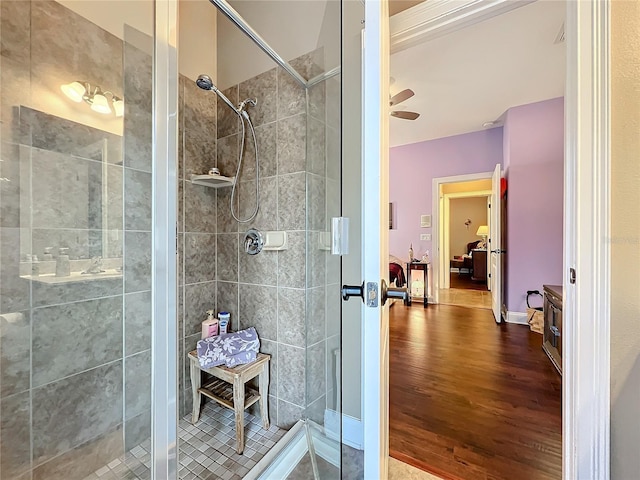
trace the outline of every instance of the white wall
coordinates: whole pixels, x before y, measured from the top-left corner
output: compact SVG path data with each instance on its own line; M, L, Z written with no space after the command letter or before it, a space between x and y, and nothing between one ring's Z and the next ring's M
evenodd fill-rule
M467 253L466 248L467 244L481 239L476 233L479 226L484 225L488 225L487 210L487 196L483 197L453 198L450 201L450 238L450 256L460 256ZM468 228L464 225L467 219L471 219L472 221Z
M214 77L216 72L217 35L216 28L216 8L207 0L179 0L179 72L194 80L200 72L209 72ZM57 0L63 5L121 39L124 39L124 25L126 24L149 36L153 34L153 2L149 0L95 0L89 1L67 0Z
M95 0L89 1L67 0L56 0L61 4L121 39L124 37L124 24L127 24L151 37L153 30L153 2L149 0Z
M490 191L492 188L492 184L491 179L485 179L481 180L478 180L462 182L442 184L442 194L455 193L459 193L479 191Z
M207 0L180 0L179 7L179 71L185 76L194 80L202 73L209 74L215 81L217 73L217 8Z
M640 471L640 242L640 164L638 157L640 146L640 4L636 1L613 1L611 21L612 29L612 148L612 187L611 258L612 262L611 285L611 479L637 479Z
M235 0L230 3L252 28L282 57L288 61L317 49L320 45L327 45L326 51L330 54L339 54L339 24L336 25L338 2L334 0L310 0L306 1L294 0ZM276 64L223 15L219 15L218 26L218 86L223 89L241 82L273 68ZM331 56L326 62L327 70L338 64L338 58Z
M362 151L360 142L362 129L361 108L361 53L360 26L357 22L363 8L355 2L347 2L352 7L344 17L348 22L349 33L345 35L345 58L343 72L343 86L348 95L344 95L342 108L343 116L342 127L343 145L342 154L343 162L342 215L350 218L350 254L342 258L343 284L359 285L363 282L361 254L362 236L361 222L362 212L361 197ZM342 302L342 350L343 372L342 380L343 402L343 413L361 420L362 385L361 358L362 325L361 324L363 303L355 298L347 302Z

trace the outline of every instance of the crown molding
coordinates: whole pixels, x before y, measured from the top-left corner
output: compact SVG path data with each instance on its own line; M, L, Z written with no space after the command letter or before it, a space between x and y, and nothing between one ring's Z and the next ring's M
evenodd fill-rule
M535 0L429 0L397 14L390 18L391 48L392 54L424 42L483 21L534 2Z

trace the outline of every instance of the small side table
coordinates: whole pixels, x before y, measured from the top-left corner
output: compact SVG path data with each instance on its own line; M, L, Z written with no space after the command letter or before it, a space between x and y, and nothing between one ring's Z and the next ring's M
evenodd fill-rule
M411 270L422 270L423 274L424 287L423 292L423 306L426 308L428 305L428 273L429 263L421 262L410 262L406 263L407 271L407 279L409 294L409 305L411 305Z
M199 420L201 403L201 394L215 401L224 407L234 410L236 425L236 450L238 454L242 454L244 449L244 410L259 401L262 425L265 430L269 430L268 403L269 369L270 355L258 353L256 361L232 368L221 366L205 369L201 367L195 350L188 354L190 362L190 374L192 386L193 400L192 423L195 424ZM259 376L259 391L246 387L245 383L256 377ZM201 370L215 377L211 381L201 387Z

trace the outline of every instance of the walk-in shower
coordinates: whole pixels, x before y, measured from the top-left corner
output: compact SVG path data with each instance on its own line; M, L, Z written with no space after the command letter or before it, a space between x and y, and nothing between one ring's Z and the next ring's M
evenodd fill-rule
M0 1L0 387L0 477L56 480L114 478L142 479L275 477L338 478L342 463L341 426L345 417L358 418L359 398L354 409L343 409L341 357L340 257L331 255L330 218L341 216L341 1L309 2L232 1L238 12L225 1L206 2L142 0L122 3L113 15L105 16L99 2ZM255 411L247 409L245 450L241 456L234 449L234 417L212 402L205 403L198 423L190 423L193 397L187 355L196 348L206 310L229 311L233 331L255 326L272 367L268 392L270 428L265 431ZM96 111L71 101L59 89L80 77L125 99L123 115ZM245 255L242 234L249 229L286 234L286 248ZM214 186L195 182L214 168L235 175ZM297 23L282 27L292 7L302 9L295 17L314 20L312 29ZM99 256L104 267L85 275ZM217 51L200 47L217 43Z
M240 145L236 173L232 187L232 191L230 199L230 211L233 218L238 222L243 223L247 223L253 220L258 214L260 203L260 169L259 150L254 127L247 110L248 107L256 107L257 103L257 99L248 98L244 100L236 107L214 84L211 78L208 75L202 74L196 79L196 84L199 88L216 93L238 116L241 124L242 132L240 139ZM237 188L242 170L242 164L245 156L246 140L246 129L245 122L249 126L253 139L256 178L255 183L255 205L251 214L246 218L240 219L240 214L235 211L236 197Z
M289 237L302 243L295 249L302 254L304 265L291 263L289 258L294 252L282 251L275 263L268 251L251 258L240 253L239 298L240 323L248 326L254 323L263 341L264 353L270 353L276 368L272 373L271 413L276 415L273 423L289 430L284 436L248 474L246 478L340 478L342 466L341 331L339 318L331 317L340 309L339 298L331 294L338 291L340 260L331 255L327 241L331 217L340 217L340 113L341 97L340 58L340 2L327 1L324 37L315 41L321 46L299 54L289 63L225 0L211 0L221 13L275 63L264 72L256 71L251 78L236 76L232 84L218 89L209 75L200 75L195 83L202 89L215 92L226 111L231 110L239 120L240 131L236 132L227 120L225 110L218 109L218 152L233 152L226 145L238 145L236 178L230 197L218 195L231 203L233 219L239 220L235 211L238 191L262 180L263 169L256 163L254 176L244 180L242 167L246 130L243 123L248 120L255 146L258 129L262 138L269 138L269 130L275 145L275 166L264 170L265 187L255 191L261 206L260 217L255 210L247 222L256 221L259 228L287 231ZM271 265L278 270L277 274L247 279L251 283L264 284L261 291L268 294L273 284L277 301L271 304L265 297L243 286L243 263L248 271L262 272ZM251 318L253 307L247 309L244 304L255 300L273 305L274 312L264 312L265 316L274 318L277 328L264 319ZM247 100L236 103L248 95L265 101L256 116L258 123L255 129L246 112ZM218 58L218 70L233 71L235 58ZM300 271L299 280L291 278L288 270ZM240 209L247 200L240 195ZM268 152L268 141L260 150ZM244 57L243 64L252 64Z

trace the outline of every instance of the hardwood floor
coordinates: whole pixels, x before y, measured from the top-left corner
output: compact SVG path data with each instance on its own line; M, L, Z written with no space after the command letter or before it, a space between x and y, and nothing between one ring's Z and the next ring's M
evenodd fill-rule
M390 453L392 457L448 479L479 479L532 480L561 478L562 441L561 436L561 379L541 349L542 336L530 332L527 326L495 323L490 310L441 305L406 307L397 303L390 311Z
M490 291L483 291L464 289L451 288L449 289L440 289L439 294L439 304L454 305L458 306L491 309L492 300Z
M467 289L484 291L488 291L486 282L476 281L471 280L471 275L464 273L460 274L453 272L450 275L450 288L461 289Z

